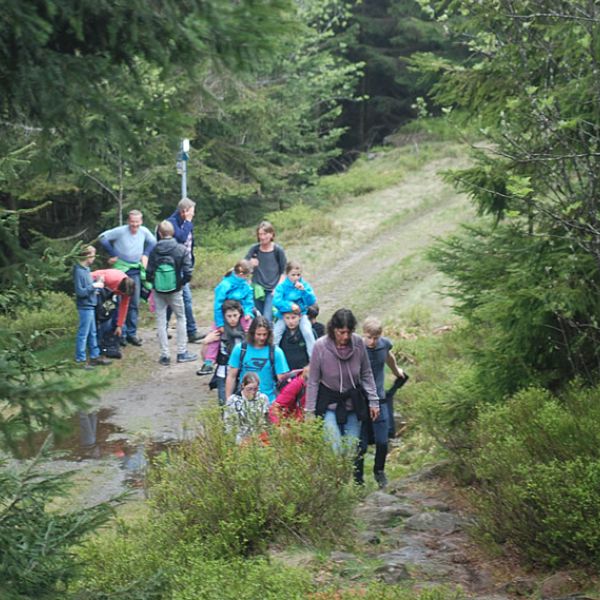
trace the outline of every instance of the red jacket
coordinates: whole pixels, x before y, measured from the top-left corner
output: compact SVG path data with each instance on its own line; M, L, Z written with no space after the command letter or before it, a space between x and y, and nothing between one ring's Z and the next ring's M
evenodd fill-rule
M304 409L306 398L306 386L303 375L294 378L284 387L270 407L269 412L269 418L272 423L279 424L281 418L293 418L299 421L303 420Z
M107 288L120 297L119 308L117 322L117 327L122 327L125 321L130 302L130 297L117 290L122 280L127 277L126 273L117 269L99 269L101 270L96 270L91 273L93 279L97 280L101 275L104 279L105 287Z

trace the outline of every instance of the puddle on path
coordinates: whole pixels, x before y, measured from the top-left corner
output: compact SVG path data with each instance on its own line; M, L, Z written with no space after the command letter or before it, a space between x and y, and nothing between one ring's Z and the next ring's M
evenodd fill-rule
M123 429L109 421L115 410L104 408L97 411L88 413L81 412L66 420L60 434L53 437L51 462L80 463L84 463L91 468L100 461L117 462L122 472L123 482L129 487L143 487L149 460L166 450L176 447L180 440L159 441L151 440L132 440ZM34 434L21 444L19 450L20 458L27 459L35 457L48 437L48 431L41 431Z

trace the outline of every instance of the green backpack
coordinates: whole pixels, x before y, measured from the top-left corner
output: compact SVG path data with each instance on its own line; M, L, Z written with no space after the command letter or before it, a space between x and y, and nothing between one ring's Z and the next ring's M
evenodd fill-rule
M163 293L169 293L175 291L177 288L177 275L175 262L172 257L167 256L161 259L161 263L157 267L154 276L154 287L155 291Z

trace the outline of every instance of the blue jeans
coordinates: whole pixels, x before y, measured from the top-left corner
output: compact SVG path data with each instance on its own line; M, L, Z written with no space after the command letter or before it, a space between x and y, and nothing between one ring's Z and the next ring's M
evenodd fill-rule
M78 362L86 362L86 345L89 350L90 358L94 359L100 357L100 351L98 345L95 315L95 308L78 308L79 318L79 325L76 337L76 345L75 360Z
M186 330L188 336L193 335L197 332L197 326L194 318L192 304L192 294L190 285L188 281L182 288L186 322ZM167 326L170 319L172 312L171 308L167 307Z
M133 337L137 335L138 314L141 288L141 279L139 269L134 269L126 272L127 276L134 280L135 286L135 290L131 297L126 319L122 332L122 337Z
M354 438L357 443L360 439L361 427L361 423L358 419L355 412L351 411L347 411L347 422L342 425L337 423L336 414L334 410L326 410L324 417L324 429L326 437L331 443L335 451L340 451L342 444L342 437Z
M262 316L263 316L270 322L272 322L273 316L273 291L265 291L265 296L262 300L255 299L255 306Z

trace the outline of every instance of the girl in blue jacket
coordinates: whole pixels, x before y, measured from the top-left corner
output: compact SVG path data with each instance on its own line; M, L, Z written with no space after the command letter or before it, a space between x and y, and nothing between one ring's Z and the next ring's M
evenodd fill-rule
M283 317L285 313L293 312L301 315L299 327L306 343L306 349L309 357L311 356L315 338L311 323L307 315L308 308L318 301L309 283L303 280L301 267L298 262L290 261L286 267L286 277L275 289L273 302L278 320L274 327L274 344L278 345L285 331L286 326Z
M240 322L246 332L254 315L254 301L253 290L249 283L253 269L252 264L247 260L240 260L235 264L234 268L227 272L220 283L216 287L214 293L214 323L212 329L223 333L225 324L222 307L225 300L236 300L242 305L243 315ZM204 352L205 360L201 368L197 371L197 375L207 375L212 373L214 363L218 353L220 341L218 339L208 343Z

